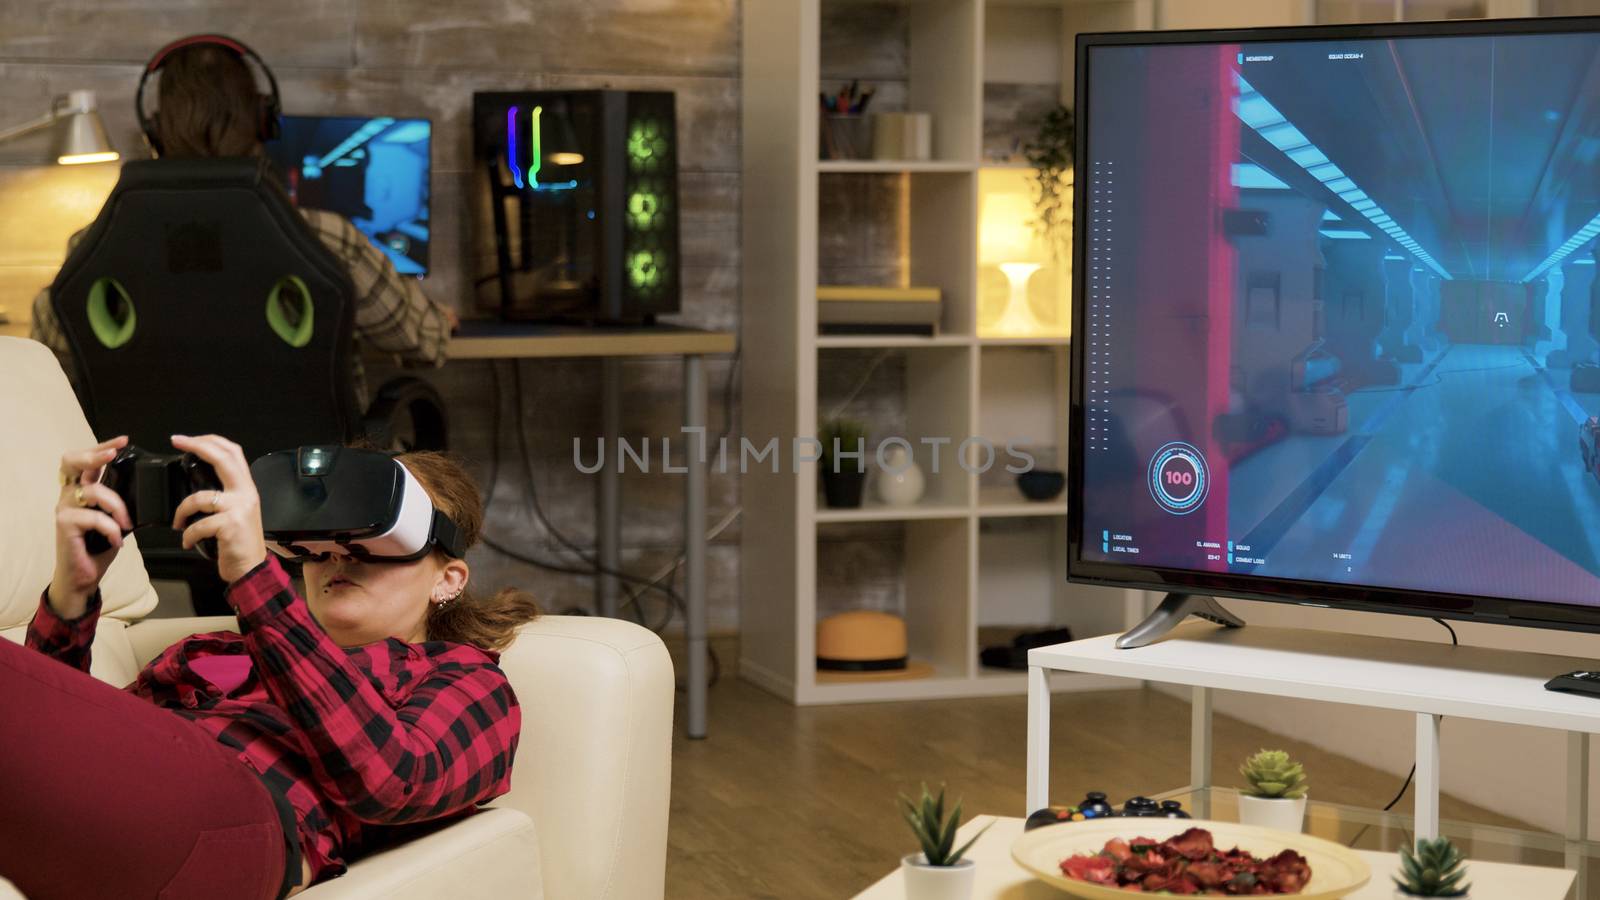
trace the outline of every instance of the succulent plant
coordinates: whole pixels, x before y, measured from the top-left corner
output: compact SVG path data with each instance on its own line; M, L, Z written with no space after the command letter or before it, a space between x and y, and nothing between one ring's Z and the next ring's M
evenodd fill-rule
M840 418L827 421L819 431L818 439L822 445L822 460L824 471L833 472L864 472L866 468L866 425L858 420ZM859 451L861 455L836 459L835 454L836 441L839 452L853 454Z
M943 815L945 790L943 784L936 798L932 796L924 783L919 802L914 802L903 794L899 796L901 813L917 837L928 865L943 867L953 866L960 862L963 855L990 826L987 826L958 849L953 849L955 835L960 823L962 805L959 799L947 820Z
M1285 751L1263 749L1246 760L1239 770L1249 784L1246 795L1267 799L1299 799L1306 795L1307 783L1302 765L1292 760Z
M1415 847L1403 846L1400 850L1401 863L1400 876L1393 879L1398 888L1406 895L1422 897L1462 897L1470 892L1470 884L1462 884L1467 873L1461 853L1448 838L1442 837L1433 840L1419 839Z

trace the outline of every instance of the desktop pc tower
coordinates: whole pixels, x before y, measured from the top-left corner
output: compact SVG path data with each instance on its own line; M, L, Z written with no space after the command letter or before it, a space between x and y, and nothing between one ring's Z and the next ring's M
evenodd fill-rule
M679 218L674 94L654 91L583 90L484 92L474 94L474 182L478 303L506 319L556 321L589 324L649 324L658 315L680 309Z

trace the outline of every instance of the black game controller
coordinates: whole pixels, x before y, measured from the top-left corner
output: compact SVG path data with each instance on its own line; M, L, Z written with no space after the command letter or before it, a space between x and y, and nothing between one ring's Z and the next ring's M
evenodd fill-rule
M1081 802L1080 807L1084 814L1085 818L1098 818L1111 817L1117 814L1115 810L1107 801L1107 796L1104 792L1092 791L1087 793L1085 799Z
M1161 812L1164 817L1185 819L1192 818L1190 814L1182 809L1182 805L1180 801L1168 799L1160 802Z
M1125 817L1191 818L1190 814L1183 810L1180 802L1175 800L1156 801L1147 797L1140 796L1128 799L1119 815Z
M1176 800L1156 801L1147 797L1139 796L1129 799L1120 811L1109 804L1103 792L1089 792L1079 806L1051 806L1033 812L1025 822L1024 830L1067 822L1074 822L1097 818L1116 817L1138 817L1192 819L1189 813L1183 810L1181 802Z
M222 485L211 465L192 454L156 454L133 446L122 450L105 468L99 482L114 492L123 500L133 527L123 536L148 526L169 527L178 507L184 498L198 491L221 490ZM91 531L84 534L86 549L93 556L109 550L109 541L100 533ZM199 543L198 549L207 559L216 559L216 540L208 537ZM191 524L208 514L196 514L185 524Z

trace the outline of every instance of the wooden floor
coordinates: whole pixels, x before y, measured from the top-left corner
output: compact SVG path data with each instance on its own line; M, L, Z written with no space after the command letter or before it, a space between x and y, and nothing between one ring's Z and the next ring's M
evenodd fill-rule
M921 781L947 783L952 797L964 796L964 818L979 813L1019 815L1024 805L1025 697L797 708L729 675L710 691L709 739L693 742L682 737L683 693L679 698L674 754L666 897L676 900L709 900L766 898L834 900L852 896L894 868L902 855L915 849L894 805L896 791L915 792ZM1102 789L1115 801L1188 783L1188 704L1156 691L1131 690L1054 696L1052 709L1053 803L1076 803L1088 789ZM1220 715L1215 724L1216 784L1236 784L1236 761L1264 746L1283 747L1304 760L1319 799L1381 808L1398 791L1400 778ZM1441 800L1444 818L1528 827L1447 796ZM736 659L732 647L721 649L722 660Z

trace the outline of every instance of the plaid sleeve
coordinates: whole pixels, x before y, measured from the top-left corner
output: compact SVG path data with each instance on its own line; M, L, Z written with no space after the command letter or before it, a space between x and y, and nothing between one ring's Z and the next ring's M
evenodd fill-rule
M313 619L304 600L296 595L275 556L269 559L229 587L228 597L239 615L246 646L269 695L293 718L307 739L307 759L317 786L356 818L370 823L397 824L429 820L462 811L507 791L520 725L520 712L506 676L486 655L482 664L443 661L402 701L393 705Z
M60 617L49 605L47 588L41 595L39 606L27 630L25 641L26 646L86 673L90 669L91 649L102 600L100 591L96 590L90 597L85 613L77 618L68 620Z
M344 263L353 284L355 300L354 329L357 340L378 351L398 355L404 362L429 366L442 366L450 336L450 329L445 311L421 292L415 279L401 277L387 256L345 218L334 213L308 209L301 212L326 246Z

